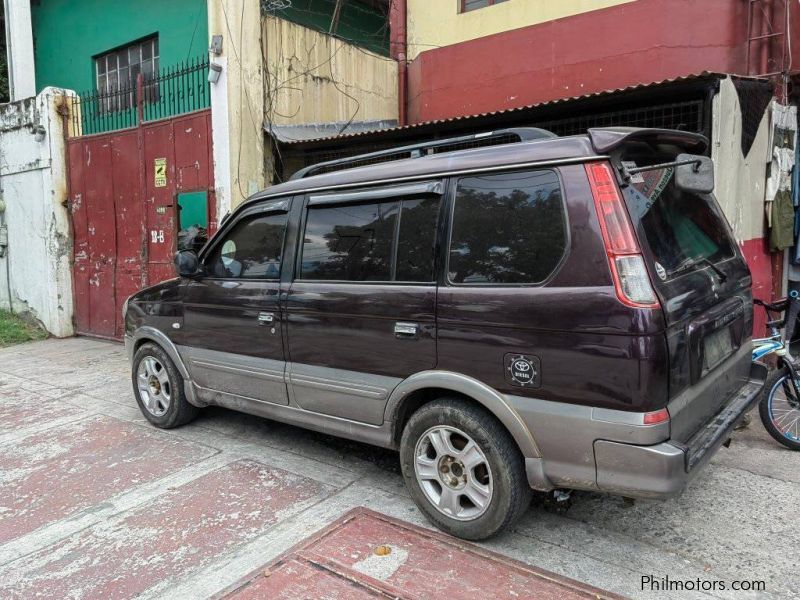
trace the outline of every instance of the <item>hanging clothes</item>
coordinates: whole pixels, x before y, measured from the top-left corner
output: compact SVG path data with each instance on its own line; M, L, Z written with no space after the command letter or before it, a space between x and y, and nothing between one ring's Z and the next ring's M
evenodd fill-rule
M776 194L775 198L771 204L771 212L770 247L772 251L780 251L795 245L794 227L795 223L795 213L790 190L781 190Z
M794 209L795 205L792 191L793 171L796 157L797 135L797 106L786 106L773 101L771 105L770 154L770 173L766 183L765 206L767 221L770 231L770 246L773 251L781 250L795 245L794 226Z

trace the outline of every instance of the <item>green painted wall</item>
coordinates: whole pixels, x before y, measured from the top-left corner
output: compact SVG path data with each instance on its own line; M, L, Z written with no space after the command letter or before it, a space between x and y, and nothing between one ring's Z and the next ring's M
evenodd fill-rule
M39 91L48 85L62 87L81 92L93 89L95 85L94 56L98 55L141 38L157 33L159 37L160 65L162 69L191 58L205 55L209 44L207 19L206 0L32 0L31 5L35 54L36 84Z

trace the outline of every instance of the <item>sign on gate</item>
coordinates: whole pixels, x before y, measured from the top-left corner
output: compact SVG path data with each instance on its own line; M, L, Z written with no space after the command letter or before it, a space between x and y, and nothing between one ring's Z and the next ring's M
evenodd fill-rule
M166 158L155 158L154 161L155 166L154 173L154 183L155 187L166 187L167 183L167 162Z

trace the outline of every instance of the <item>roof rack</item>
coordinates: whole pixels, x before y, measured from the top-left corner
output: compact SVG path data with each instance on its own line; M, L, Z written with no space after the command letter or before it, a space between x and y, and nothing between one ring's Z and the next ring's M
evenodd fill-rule
M559 137L546 129L530 127L523 128L510 128L468 135L425 142L367 153L345 158L322 162L302 168L293 174L289 180L301 179L312 175L322 170L328 171L343 170L355 167L376 159L402 154L410 155L396 158L397 161L406 158L420 158L429 154L432 149L471 142L481 142L514 135L518 137L518 143L528 141Z

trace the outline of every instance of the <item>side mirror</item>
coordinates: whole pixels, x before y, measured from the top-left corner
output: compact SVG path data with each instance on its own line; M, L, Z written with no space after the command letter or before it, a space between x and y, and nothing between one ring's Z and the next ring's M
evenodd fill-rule
M702 194L707 194L712 192L714 188L714 172L713 161L708 157L699 155L683 154L679 154L676 159L677 163L687 161L687 164L682 164L676 167L675 172L675 184L677 188L684 191Z
M182 277L192 277L198 275L200 271L200 266L198 256L194 250L181 250L175 254L174 262L178 275Z

